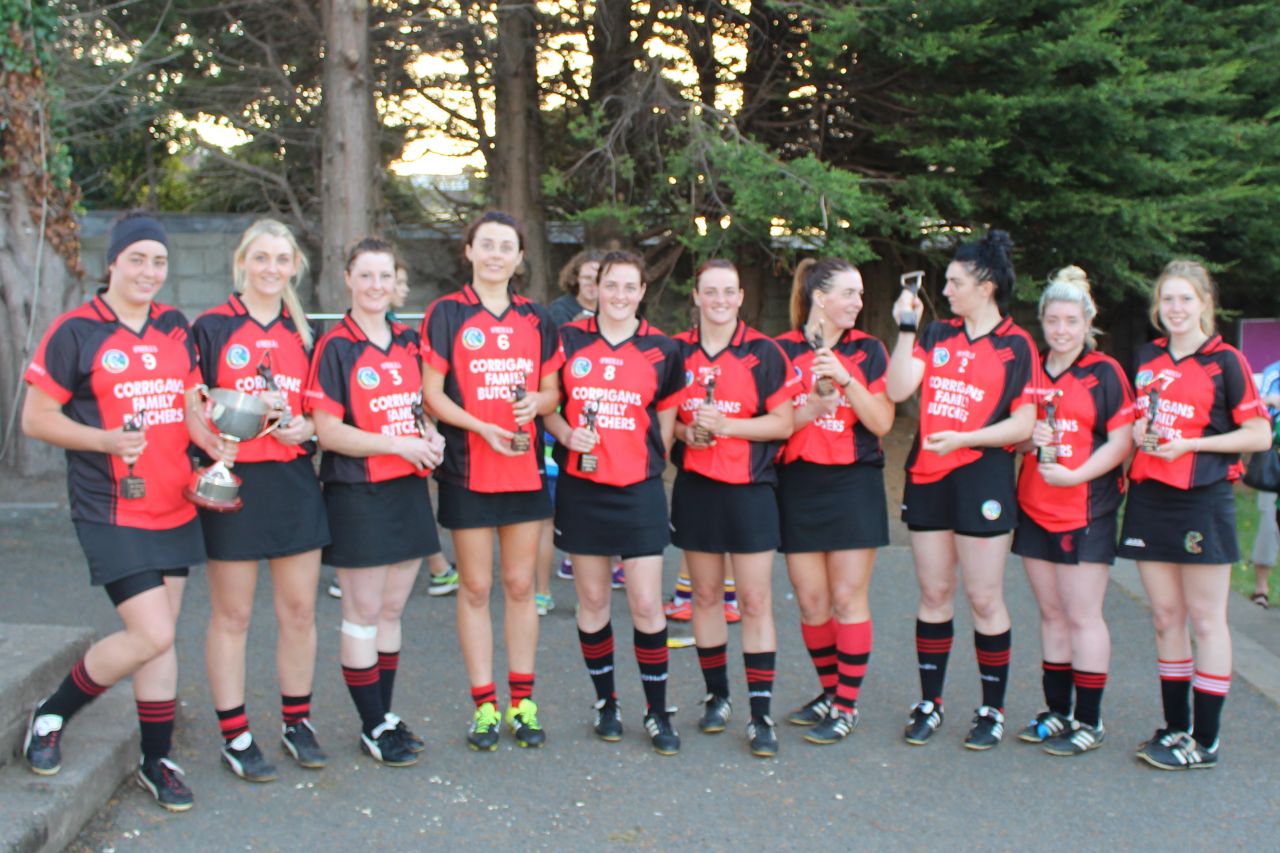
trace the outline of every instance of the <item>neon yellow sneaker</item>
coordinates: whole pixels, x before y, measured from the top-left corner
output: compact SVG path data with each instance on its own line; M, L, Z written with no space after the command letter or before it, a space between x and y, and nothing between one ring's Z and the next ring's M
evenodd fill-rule
M477 707L471 728L467 736L467 743L471 749L479 751L492 751L496 749L500 735L501 717L494 703L486 702Z
M545 743L545 733L538 722L537 715L538 708L535 702L528 698L524 698L515 706L508 709L506 713L506 723L515 736L519 746L529 748L539 748Z

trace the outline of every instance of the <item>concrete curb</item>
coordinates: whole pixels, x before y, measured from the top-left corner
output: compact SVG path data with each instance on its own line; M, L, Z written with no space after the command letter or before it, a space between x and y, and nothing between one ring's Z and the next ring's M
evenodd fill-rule
M76 661L85 653L92 641L93 633L90 629L51 625L17 624L0 624L0 766L18 756L32 706L54 689Z

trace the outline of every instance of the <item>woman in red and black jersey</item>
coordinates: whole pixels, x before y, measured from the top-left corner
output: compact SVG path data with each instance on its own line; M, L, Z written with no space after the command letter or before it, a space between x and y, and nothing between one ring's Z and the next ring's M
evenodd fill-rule
M565 361L561 369L562 410L546 417L547 428L556 439L555 457L560 467L556 500L556 546L571 555L578 601L577 626L583 655L597 693L595 734L607 742L621 739L622 726L614 680L614 636L611 622L612 556L621 555L627 571L626 593L634 627L634 643L647 705L644 724L656 752L668 755L677 753L681 744L665 700L668 669L667 629L661 598L663 551L670 540L666 496L661 477L673 437L676 409L684 396L684 369L676 343L637 315L646 291L643 258L630 251L611 251L600 261L597 315L560 328Z
M792 434L794 418L792 399L799 385L779 345L748 326L737 316L744 297L736 268L726 260L710 260L701 265L696 274L692 301L699 310L699 324L675 337L683 354L688 388L677 418L674 459L679 469L673 490L671 519L673 543L684 550L694 587L694 634L707 691L699 727L705 734L724 731L730 716L726 653L727 637L724 602L724 554L731 553L743 626L742 640L751 710L747 731L752 753L765 758L776 755L778 743L769 709L777 655L771 592L772 558L780 538L777 504L772 490L777 480L773 462L781 442Z
M1230 684L1232 650L1227 618L1230 567L1239 557L1231 483L1243 474L1240 453L1264 451L1270 446L1269 421L1244 357L1215 334L1216 289L1205 267L1193 261L1176 260L1168 264L1154 284L1150 321L1168 336L1139 347L1135 360L1136 420L1133 427L1138 449L1129 470L1131 487L1122 528L1119 554L1136 560L1152 608L1166 725L1139 748L1137 757L1163 770L1209 767L1217 764L1220 715ZM1193 659L1188 620L1196 641Z
M964 745L971 749L988 749L1000 743L1004 731L1003 712L1011 646L1010 619L1003 595L1003 573L1017 519L1013 446L1030 438L1035 418L1035 392L1041 381L1039 358L1031 338L1005 314L1015 280L1008 234L994 230L980 241L962 245L947 268L945 293L955 319L931 323L917 336L916 321L903 322L904 311L922 317L923 304L907 289L893 307L901 331L891 359L887 379L889 398L900 403L922 386L919 429L908 458L902 518L908 525L921 595L915 634L923 698L911 710L905 738L911 744L924 744L943 721L942 695L946 664L954 635L953 604L958 560L972 613L983 697Z
M822 694L787 716L792 724L812 727L804 737L812 743L829 744L842 740L857 724L856 702L871 650L873 633L868 594L877 548L888 544L888 520L883 481L884 454L879 439L893 427L894 408L885 391L886 350L880 341L853 328L862 307L863 284L860 272L845 260L804 260L795 271L790 315L793 329L777 339L799 378L803 392L795 398L795 431L783 447L779 471L778 501L781 520L781 543L800 610L802 635L822 685Z
M1018 483L1019 521L1011 550L1020 556L1039 605L1041 619L1042 681L1047 707L1018 734L1023 742L1043 743L1046 753L1064 756L1081 754L1099 746L1106 735L1100 719L1100 704L1109 666L1110 637L1103 615L1103 602L1116 548L1116 515L1125 482L1120 468L1132 450L1133 395L1126 377L1114 359L1095 351L1092 323L1097 311L1085 272L1071 265L1054 273L1042 294L1038 310L1048 349L1044 355L1046 380L1038 407L1044 414L1026 445Z
M49 776L60 771L60 739L65 721L113 684L132 674L141 732L142 759L137 778L166 810L188 810L194 801L169 754L176 706L177 660L172 644L189 566L203 561L206 555L194 506L182 496L192 469L186 452L190 441L224 462L235 461L235 446L212 435L196 413L197 360L187 321L179 311L154 301L167 276L168 243L162 225L144 213L130 213L113 223L107 256L107 284L91 301L60 316L46 334L24 376L28 386L21 422L26 435L66 449L71 516L89 565L92 584L103 586L125 627L93 644L56 691L34 708L24 744L25 757L34 772Z
M205 384L260 396L272 405L281 423L271 434L241 444L236 458L243 509L228 513L200 509L208 560L210 613L205 652L210 688L223 739L222 760L238 777L261 783L275 779L276 771L253 740L245 707L245 656L259 560L268 559L278 628L276 657L281 690L282 746L302 767L319 768L327 762L309 721L316 648L315 605L320 566L320 549L329 542L327 517L309 452L315 426L302 411L302 394L314 338L293 285L307 272L306 258L286 225L266 218L253 224L243 235L232 259L236 291L225 304L200 315L192 327Z
M422 408L418 336L413 330L386 317L396 288L394 251L388 242L364 237L348 252L344 278L351 295L351 307L345 317L318 342L304 401L324 452L320 472L332 541L323 551L324 562L335 567L342 594L340 656L344 677L361 719L361 748L376 760L395 767L415 763L424 745L390 709L401 644L401 616L423 558L439 550L438 534L429 520L431 511L427 477L441 458L445 444Z
M502 720L493 679L493 641L489 602L493 579L494 533L499 539L511 702L505 718L520 747L540 747L546 739L532 698L539 621L534 600L534 577L541 522L552 515L542 463L543 448L536 418L550 414L559 402L558 370L562 361L558 334L547 310L513 291L511 281L523 259L523 235L517 219L495 210L480 216L465 232L464 255L472 269L472 281L456 293L441 297L430 305L421 324L425 398L447 441L445 456L436 476L439 486L439 524L451 530L459 573L458 632L476 710L467 740L473 750L496 750Z

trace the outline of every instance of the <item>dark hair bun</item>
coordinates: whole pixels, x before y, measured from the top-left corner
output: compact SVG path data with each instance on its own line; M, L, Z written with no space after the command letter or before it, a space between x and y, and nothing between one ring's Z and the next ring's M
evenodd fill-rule
M981 240L985 248L999 252L1006 258L1012 255L1013 244L1012 240L1008 232L998 229L993 229Z

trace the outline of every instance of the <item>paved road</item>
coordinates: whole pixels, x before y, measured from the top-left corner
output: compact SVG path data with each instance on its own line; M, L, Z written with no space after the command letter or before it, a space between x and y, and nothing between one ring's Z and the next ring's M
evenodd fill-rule
M991 753L968 753L960 744L979 694L967 617L961 617L948 690L950 716L933 744L911 748L899 740L905 710L917 695L912 634L916 593L908 552L897 546L881 553L872 592L877 644L863 691L862 726L847 743L813 747L784 725L781 756L773 762L754 759L746 751L739 718L723 736L700 736L693 725L702 688L693 650L673 652L672 692L685 745L680 757L653 755L639 725L641 693L631 657L624 598L616 593L620 683L628 734L619 745L599 744L589 733L591 690L577 650L571 584L553 580L559 609L543 621L537 693L550 742L542 751L518 750L507 737L495 754L472 754L462 743L470 706L455 640L452 599L412 598L396 708L429 742L425 762L408 769L379 768L357 753L355 714L338 673L338 603L322 595L315 721L333 761L327 770L309 773L280 761L281 779L262 787L240 782L217 764L217 728L203 677L202 642L208 599L199 571L192 578L180 627L181 678L177 760L187 771L198 805L186 816L161 813L140 790L124 786L69 849L80 851L329 849L342 844L394 849L460 844L565 849L706 847L933 849L1143 850L1168 844L1192 849L1273 848L1280 823L1280 756L1269 736L1278 720L1275 703L1238 678L1228 702L1223 735L1223 765L1211 772L1161 773L1134 762L1131 749L1158 723L1159 707L1151 627L1142 603L1114 585L1107 602L1116 658L1103 709L1110 738L1101 750L1076 760L1052 758L1011 738ZM64 509L0 510L0 620L88 624L102 632L117 624L105 596L91 588ZM1011 561L1008 575L1015 643L1008 711L1011 723L1019 723L1040 708L1039 667L1034 605L1020 569ZM262 583L251 642L249 712L272 757L278 713L268 586ZM781 648L776 703L779 713L813 695L816 684L801 643L780 560L774 581ZM735 647L732 687L745 711L745 688ZM1250 623L1280 633L1280 613ZM74 727L66 743L67 761L74 761Z

